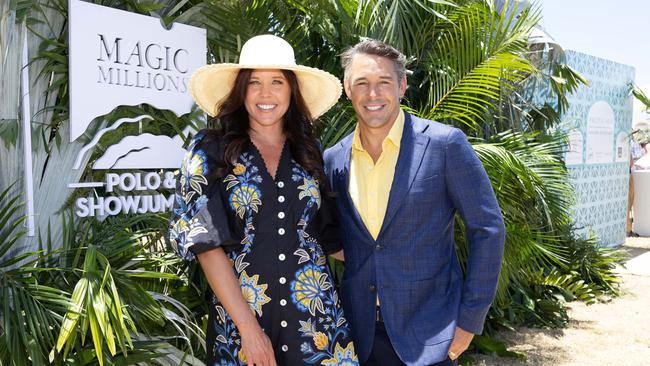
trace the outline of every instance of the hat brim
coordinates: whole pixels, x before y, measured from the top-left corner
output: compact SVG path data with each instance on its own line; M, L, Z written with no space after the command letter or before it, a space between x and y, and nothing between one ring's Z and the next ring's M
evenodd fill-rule
M189 92L199 107L212 117L216 116L223 102L232 90L237 75L241 69L271 69L290 70L294 72L297 78L301 94L312 118L317 118L329 110L340 98L342 91L341 81L333 75L323 70L300 65L243 65L226 63L203 66L195 71L189 81Z

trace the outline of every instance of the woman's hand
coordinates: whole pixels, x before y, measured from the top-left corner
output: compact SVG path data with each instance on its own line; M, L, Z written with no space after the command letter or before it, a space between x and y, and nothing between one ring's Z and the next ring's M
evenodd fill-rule
M268 336L266 335L257 322L248 326L241 326L240 331L242 344L242 348L244 359L241 360L249 366L277 366L271 342Z
M222 248L218 248L198 254L197 256L206 277L214 293L221 302L239 330L241 336L242 348L239 353L238 357L249 366L277 366L271 341L261 328L254 314L243 296L238 279L236 278L230 262Z

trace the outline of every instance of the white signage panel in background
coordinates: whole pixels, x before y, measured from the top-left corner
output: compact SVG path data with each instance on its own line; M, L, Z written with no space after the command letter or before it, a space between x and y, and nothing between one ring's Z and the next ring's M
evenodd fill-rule
M586 149L587 147L586 160L586 164L601 163L610 163L614 162L614 112L609 104L604 101L598 101L590 107L587 118L587 124Z
M206 30L176 23L168 30L163 27L159 19L76 0L69 0L69 21L70 141L74 141L84 134L93 119L109 113L118 106L149 104L156 108L170 110L178 116L190 112L194 104L188 92L189 79L194 70L205 65L207 50ZM174 195L168 193L175 185L174 173L164 169L178 169L184 156L183 138L194 133L188 126L180 136L159 136L148 133L124 137L118 142L108 147L102 156L95 161L92 168L107 171L103 179L93 182L70 182L67 187L78 189L105 188L75 199L75 214L79 217L103 217L112 215L170 211ZM116 130L124 123L131 123L154 119L148 114L121 119L96 132L79 152L73 169L85 169L85 160L106 133Z
M584 146L582 133L577 129L572 129L568 134L568 144L569 142L568 150L565 157L565 163L568 165L583 164L583 150Z
M176 23L168 30L163 27L159 19L76 0L69 0L69 11L70 129L70 141L74 141L83 134L92 120L97 117L108 113L116 107L122 105L135 105L146 103L158 108L171 110L180 115L190 112L193 102L187 90L189 78L194 70L206 64L206 29Z
M629 142L630 138L629 134L624 132L619 132L616 139L616 149L615 151L616 155L615 162L629 162L630 160Z

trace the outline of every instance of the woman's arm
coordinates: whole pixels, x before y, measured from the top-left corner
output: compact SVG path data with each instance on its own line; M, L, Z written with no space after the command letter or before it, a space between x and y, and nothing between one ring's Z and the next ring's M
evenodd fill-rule
M242 341L242 348L248 365L277 366L271 341L261 328L249 306L243 297L239 283L233 272L231 263L222 248L213 249L196 255L211 288L234 322L240 333Z

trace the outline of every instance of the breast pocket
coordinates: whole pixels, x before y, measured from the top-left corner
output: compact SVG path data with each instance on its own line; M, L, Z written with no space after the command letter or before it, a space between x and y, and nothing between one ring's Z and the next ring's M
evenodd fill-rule
M427 193L427 195L431 195L435 193L439 193L442 188L442 184L443 182L439 174L434 174L428 176L420 177L416 177L413 182L411 188L411 192L417 194L423 193L421 194Z

